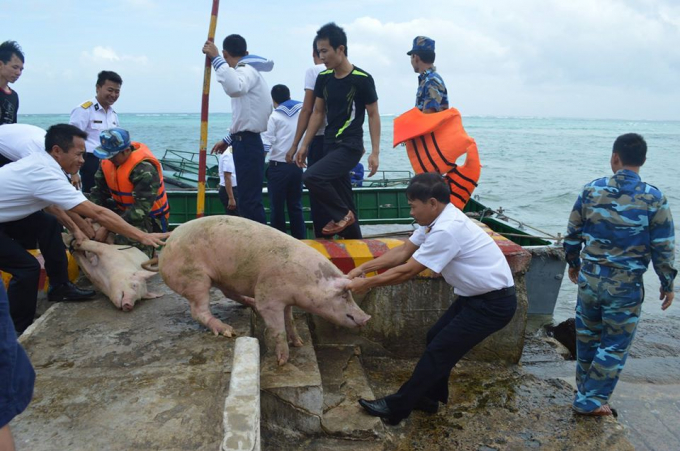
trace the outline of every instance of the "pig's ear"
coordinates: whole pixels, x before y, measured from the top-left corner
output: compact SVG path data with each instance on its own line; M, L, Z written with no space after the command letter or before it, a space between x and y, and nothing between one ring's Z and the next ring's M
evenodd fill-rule
M157 274L158 273L144 270L137 270L133 275L133 277L137 277L141 279L147 279Z

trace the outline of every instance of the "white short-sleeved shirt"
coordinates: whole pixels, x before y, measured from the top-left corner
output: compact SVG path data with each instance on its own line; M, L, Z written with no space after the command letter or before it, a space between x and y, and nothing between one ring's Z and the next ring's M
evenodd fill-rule
M6 165L0 169L0 223L19 220L47 207L55 205L65 210L70 210L88 199L72 185L57 162L51 155L44 151L40 153L35 153L16 162Z
M6 124L0 127L0 154L12 161L17 161L34 153L45 153L45 130L39 127L33 125L16 123L14 124Z
M73 109L70 116L69 123L77 127L86 132L88 136L85 143L87 153L92 153L96 147L101 145L99 136L101 131L119 126L119 121L118 116L113 107L109 107L107 111L100 105L96 97L85 102Z
M225 186L224 172L228 172L231 173L231 183L232 187L237 187L237 181L232 151L232 147L230 147L222 153L219 159L218 169L219 173L220 181L220 186Z
M311 90L313 93L316 82L318 76L320 72L326 70L326 66L323 64L318 64L307 69L306 74L305 72L304 90ZM319 129L315 135L318 136L325 134L325 123ZM314 97L314 101L317 99Z
M423 226L419 227L410 238L411 242L420 248L412 255L414 259L431 270L442 275L446 282L454 287L454 293L464 296L474 296L514 286L512 273L505 257L499 247L487 233L450 203L436 219L431 227Z

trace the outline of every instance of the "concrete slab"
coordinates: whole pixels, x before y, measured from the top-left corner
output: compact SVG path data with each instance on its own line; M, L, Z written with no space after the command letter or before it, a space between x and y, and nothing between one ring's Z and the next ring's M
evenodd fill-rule
M385 433L382 421L376 417L367 417L358 403L359 398L370 399L375 399L372 391L360 360L360 348L351 346L321 346L316 349L317 357L322 378L324 395L324 411L322 419L323 430L330 435L355 440L375 440Z
M225 436L221 447L221 451L259 451L261 446L260 441L260 356L258 340L250 337L241 337L236 340L233 367L229 387L229 394L225 402L224 419L224 426Z
M118 310L103 296L91 302L57 304L20 338L34 365L37 375L34 399L25 412L14 420L11 425L18 449L45 450L63 449L76 450L217 450L223 438L222 423L224 406L232 363L234 339L216 337L191 318L188 302L165 287L158 277L151 280L151 290L165 293L161 298L141 302L129 314ZM250 335L250 311L214 292L213 312L223 321L231 324L239 335Z

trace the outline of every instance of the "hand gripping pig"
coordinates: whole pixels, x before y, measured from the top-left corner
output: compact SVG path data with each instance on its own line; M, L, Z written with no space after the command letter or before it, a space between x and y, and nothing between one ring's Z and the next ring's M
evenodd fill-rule
M130 312L138 299L150 299L162 296L147 291L146 279L156 274L141 268L141 264L149 260L145 254L135 247L102 243L91 240L86 240L79 246L74 247L73 256L81 269L96 288L107 296L117 308ZM69 235L65 235L64 239L67 244Z
M294 326L292 307L296 306L339 325L351 328L364 326L371 317L358 307L346 287L349 281L340 270L317 251L303 243L271 227L238 217L226 216L213 216L192 220L178 227L168 239L159 259L159 271L167 286L190 301L191 316L215 333L231 337L233 329L213 316L209 306L209 289L216 286L229 298L252 307L261 315L267 327L266 336L268 341L275 343L276 355L279 366L287 362L289 355L288 340L295 346L301 346L302 342Z

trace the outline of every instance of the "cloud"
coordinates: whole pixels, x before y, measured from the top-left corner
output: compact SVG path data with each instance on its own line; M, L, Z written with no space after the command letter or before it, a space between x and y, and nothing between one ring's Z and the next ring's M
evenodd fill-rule
M113 49L110 47L95 46L91 51L83 51L81 54L81 61L87 64L92 63L100 64L104 63L108 64L113 63L121 63L121 65L127 66L131 64L145 66L149 64L149 60L146 56L120 55Z

